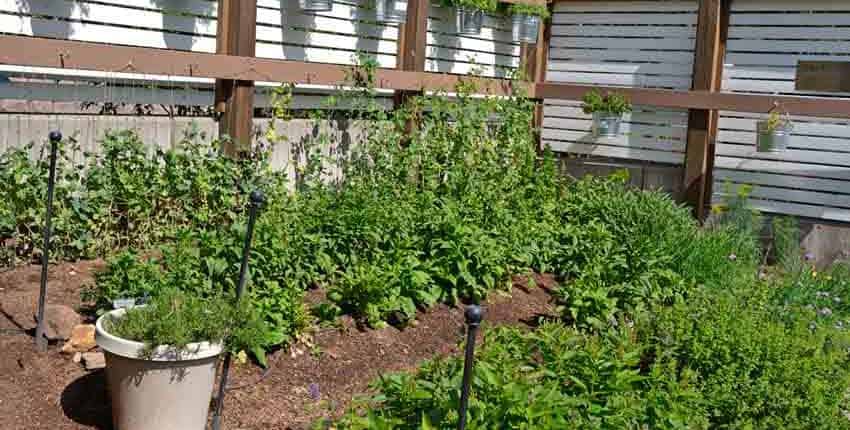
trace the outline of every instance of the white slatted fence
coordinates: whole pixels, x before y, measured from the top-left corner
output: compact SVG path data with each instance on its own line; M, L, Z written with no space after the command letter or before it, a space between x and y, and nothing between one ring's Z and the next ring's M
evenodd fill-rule
M794 117L795 128L790 150L776 154L755 152L756 122L766 115L734 112L721 112L717 141L714 177L714 202L722 201L728 193L745 184L752 186L750 204L766 212L837 221L850 221L850 121L808 117ZM797 71L797 62L801 60L836 61L850 61L850 2L823 0L800 1L780 0L735 0L732 5L724 71L723 91L747 93L834 97L846 97L850 94L831 94L796 91L794 83Z
M694 0L674 0L670 1L572 1L555 4L547 79L554 82L631 87L680 89L690 89L693 66L698 3ZM687 129L687 110L661 109L648 106L635 106L632 114L626 116L623 126L624 134L617 138L596 138L592 136L590 116L581 111L579 102L546 100L544 105L543 144L562 152L681 165L684 158Z

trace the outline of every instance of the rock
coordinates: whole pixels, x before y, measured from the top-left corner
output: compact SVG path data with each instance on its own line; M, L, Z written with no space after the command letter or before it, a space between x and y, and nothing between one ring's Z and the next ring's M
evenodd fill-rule
M85 366L85 369L90 371L93 370L101 369L106 367L105 357L102 352L87 352L82 354L82 360Z
M67 354L72 354L78 352L86 352L94 349L97 345L95 339L95 326L90 324L82 324L74 327L69 340L63 345L61 352Z
M81 316L70 307L62 305L46 305L44 310L45 324L45 336L50 340L64 340L70 338L74 327L81 324L82 320Z

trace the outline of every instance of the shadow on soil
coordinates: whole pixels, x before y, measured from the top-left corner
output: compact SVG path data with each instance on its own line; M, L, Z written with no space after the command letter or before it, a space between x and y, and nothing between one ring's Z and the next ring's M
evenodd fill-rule
M111 406L109 402L106 387L105 371L99 370L76 379L63 390L61 397L61 403L63 411L66 417L81 425L90 426L100 430L112 430L111 415Z

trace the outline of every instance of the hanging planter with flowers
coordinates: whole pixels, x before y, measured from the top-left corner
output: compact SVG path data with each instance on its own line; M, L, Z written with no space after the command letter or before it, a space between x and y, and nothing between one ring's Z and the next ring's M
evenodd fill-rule
M582 107L584 114L593 114L593 134L597 137L617 137L620 133L620 125L624 114L632 110L631 104L626 97L621 94L610 92L603 95L594 89L584 95Z
M407 0L375 0L376 20L380 22L384 22L400 24L404 23L406 19L407 9Z
M782 152L788 149L792 137L793 125L789 113L785 112L780 113L780 105L776 101L773 108L768 112L768 116L766 120L756 121L757 135L756 148L757 152Z
M333 7L333 0L299 0L299 6L302 11L317 12L324 12L331 11Z
M484 16L487 13L492 13L496 11L499 3L495 0L443 0L444 5L448 6L452 6L456 8L456 24L458 33L464 35L479 35L483 26Z
M544 5L537 5L518 3L514 3L509 6L506 13L512 17L512 39L514 42L529 43L536 43L539 34L541 22L548 18L550 14L548 8Z

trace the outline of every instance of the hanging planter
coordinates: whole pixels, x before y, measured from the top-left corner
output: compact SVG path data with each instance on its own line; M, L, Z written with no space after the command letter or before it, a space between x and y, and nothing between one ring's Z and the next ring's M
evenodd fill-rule
M483 24L484 13L480 10L464 7L458 7L456 10L456 20L457 30L459 34L468 35L479 35L481 31Z
M484 14L496 12L499 3L495 0L442 0L444 6L452 6L456 8L456 28L458 33L462 35L479 35L483 26L484 18Z
M332 10L333 6L333 0L299 0L299 6L302 11L319 12L326 12Z
M793 135L794 125L789 118L780 118L778 114L774 117L775 112L770 115L767 120L756 122L757 137L756 138L756 152L782 152L788 149L791 144L791 138Z
M396 0L376 0L376 20L382 22L395 23L399 24L404 23L406 19L407 3L406 1Z
M547 7L542 5L532 5L515 3L510 5L507 10L507 14L512 15L512 39L514 42L527 43L536 43L539 35L541 21L549 17L549 11Z
M147 305L114 310L103 315L96 322L96 343L103 350L106 360L106 378L111 399L114 428L125 430L202 430L206 428L209 407L215 382L218 360L226 344L229 349L251 350L258 341L245 336L254 336L239 328L259 326L262 322L224 299L204 299L177 292L167 292Z
M592 90L584 95L583 100L582 108L585 114L591 114L593 122L592 129L594 137L608 138L620 136L620 127L623 117L626 112L631 112L632 108L630 103L623 95L615 93L607 93L603 95L596 90Z

